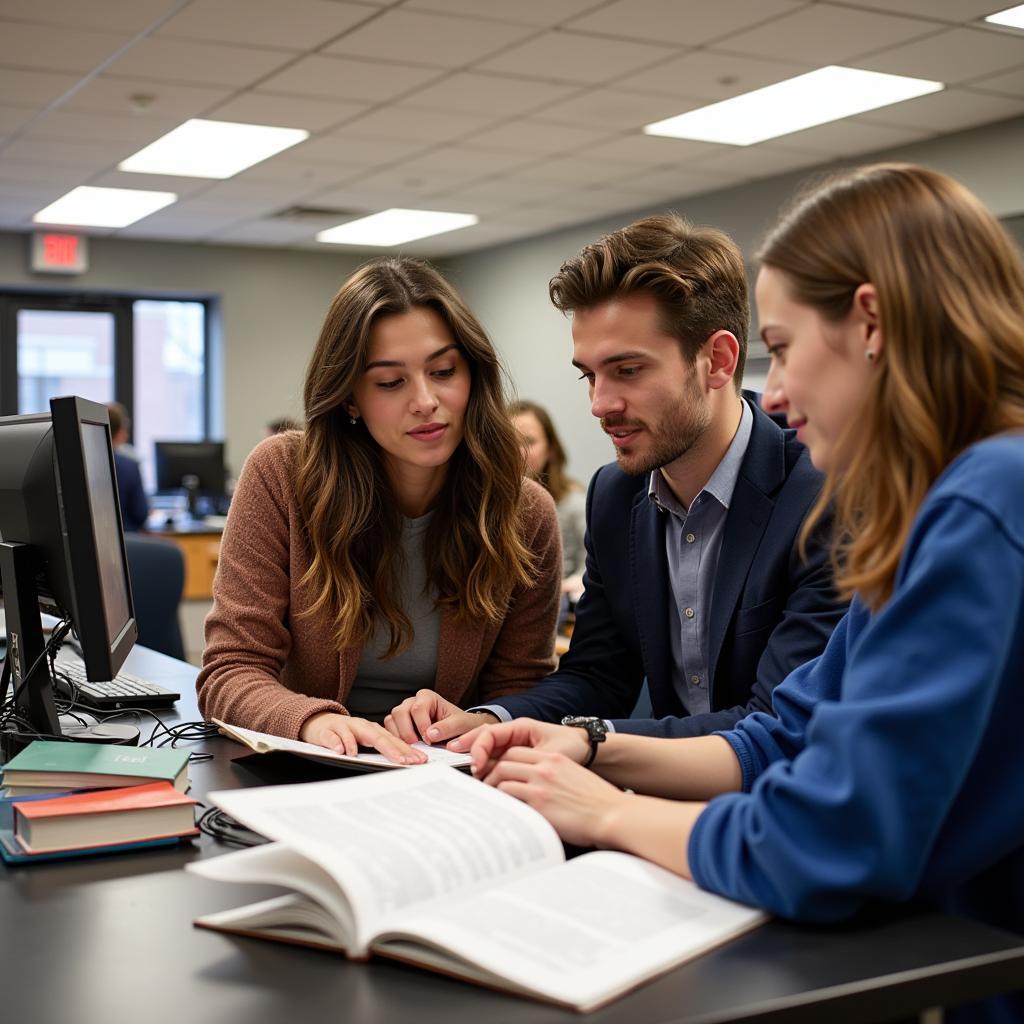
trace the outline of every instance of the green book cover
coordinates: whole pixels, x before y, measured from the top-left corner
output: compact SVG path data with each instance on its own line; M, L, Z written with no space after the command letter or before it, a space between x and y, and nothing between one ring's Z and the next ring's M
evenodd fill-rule
M170 748L155 748L102 744L35 740L8 763L3 770L4 783L11 785L43 785L54 782L56 777L73 777L94 776L109 777L111 786L126 778L175 783L182 774L189 759L189 751Z

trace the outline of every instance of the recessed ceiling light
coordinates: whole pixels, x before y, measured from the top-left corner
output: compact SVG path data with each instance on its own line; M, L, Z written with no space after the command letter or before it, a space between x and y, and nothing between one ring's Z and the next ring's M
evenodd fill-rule
M200 119L190 119L120 163L118 167L121 171L180 176L225 179L308 138L309 132L305 130Z
M643 130L646 134L745 146L941 90L944 83L837 66L829 66L645 126Z
M480 220L472 214L397 208L391 208L378 213L319 232L316 236L317 241L336 244L388 247L474 225Z
M178 198L175 193L168 192L86 186L78 186L33 216L33 222L51 224L104 227L125 227L175 202Z
M987 16L984 20L990 23L1024 30L1024 4L1022 4Z

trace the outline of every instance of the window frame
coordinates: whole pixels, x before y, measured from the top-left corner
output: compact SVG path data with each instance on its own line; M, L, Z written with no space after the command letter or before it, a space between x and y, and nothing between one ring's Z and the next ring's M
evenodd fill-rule
M0 415L18 415L18 313L22 310L111 313L114 319L114 399L126 408L130 417L134 420L134 303L138 301L201 303L204 307L203 332L202 440L219 440L210 436L214 402L213 387L213 320L216 313L216 301L213 297L179 294L77 292L64 289L41 289L35 290L0 288Z

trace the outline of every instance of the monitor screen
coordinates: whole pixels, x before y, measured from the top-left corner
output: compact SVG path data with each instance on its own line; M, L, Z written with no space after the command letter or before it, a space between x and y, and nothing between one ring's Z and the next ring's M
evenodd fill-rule
M154 446L157 492L171 492L191 488L200 493L219 497L225 493L226 475L224 455L224 443L219 441L188 442L180 441L155 441Z
M82 434L89 503L92 511L94 537L108 638L112 646L123 632L131 619L127 570L122 553L121 526L119 519L117 497L110 456L110 447L105 426L95 423L82 423Z

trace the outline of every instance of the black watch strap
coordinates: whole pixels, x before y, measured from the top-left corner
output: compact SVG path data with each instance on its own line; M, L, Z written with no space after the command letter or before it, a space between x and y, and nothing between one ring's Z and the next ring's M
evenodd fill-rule
M591 751L582 766L589 769L596 757L599 745L605 740L608 730L606 723L602 719L591 716L565 716L560 724L571 727L583 728L587 733Z

